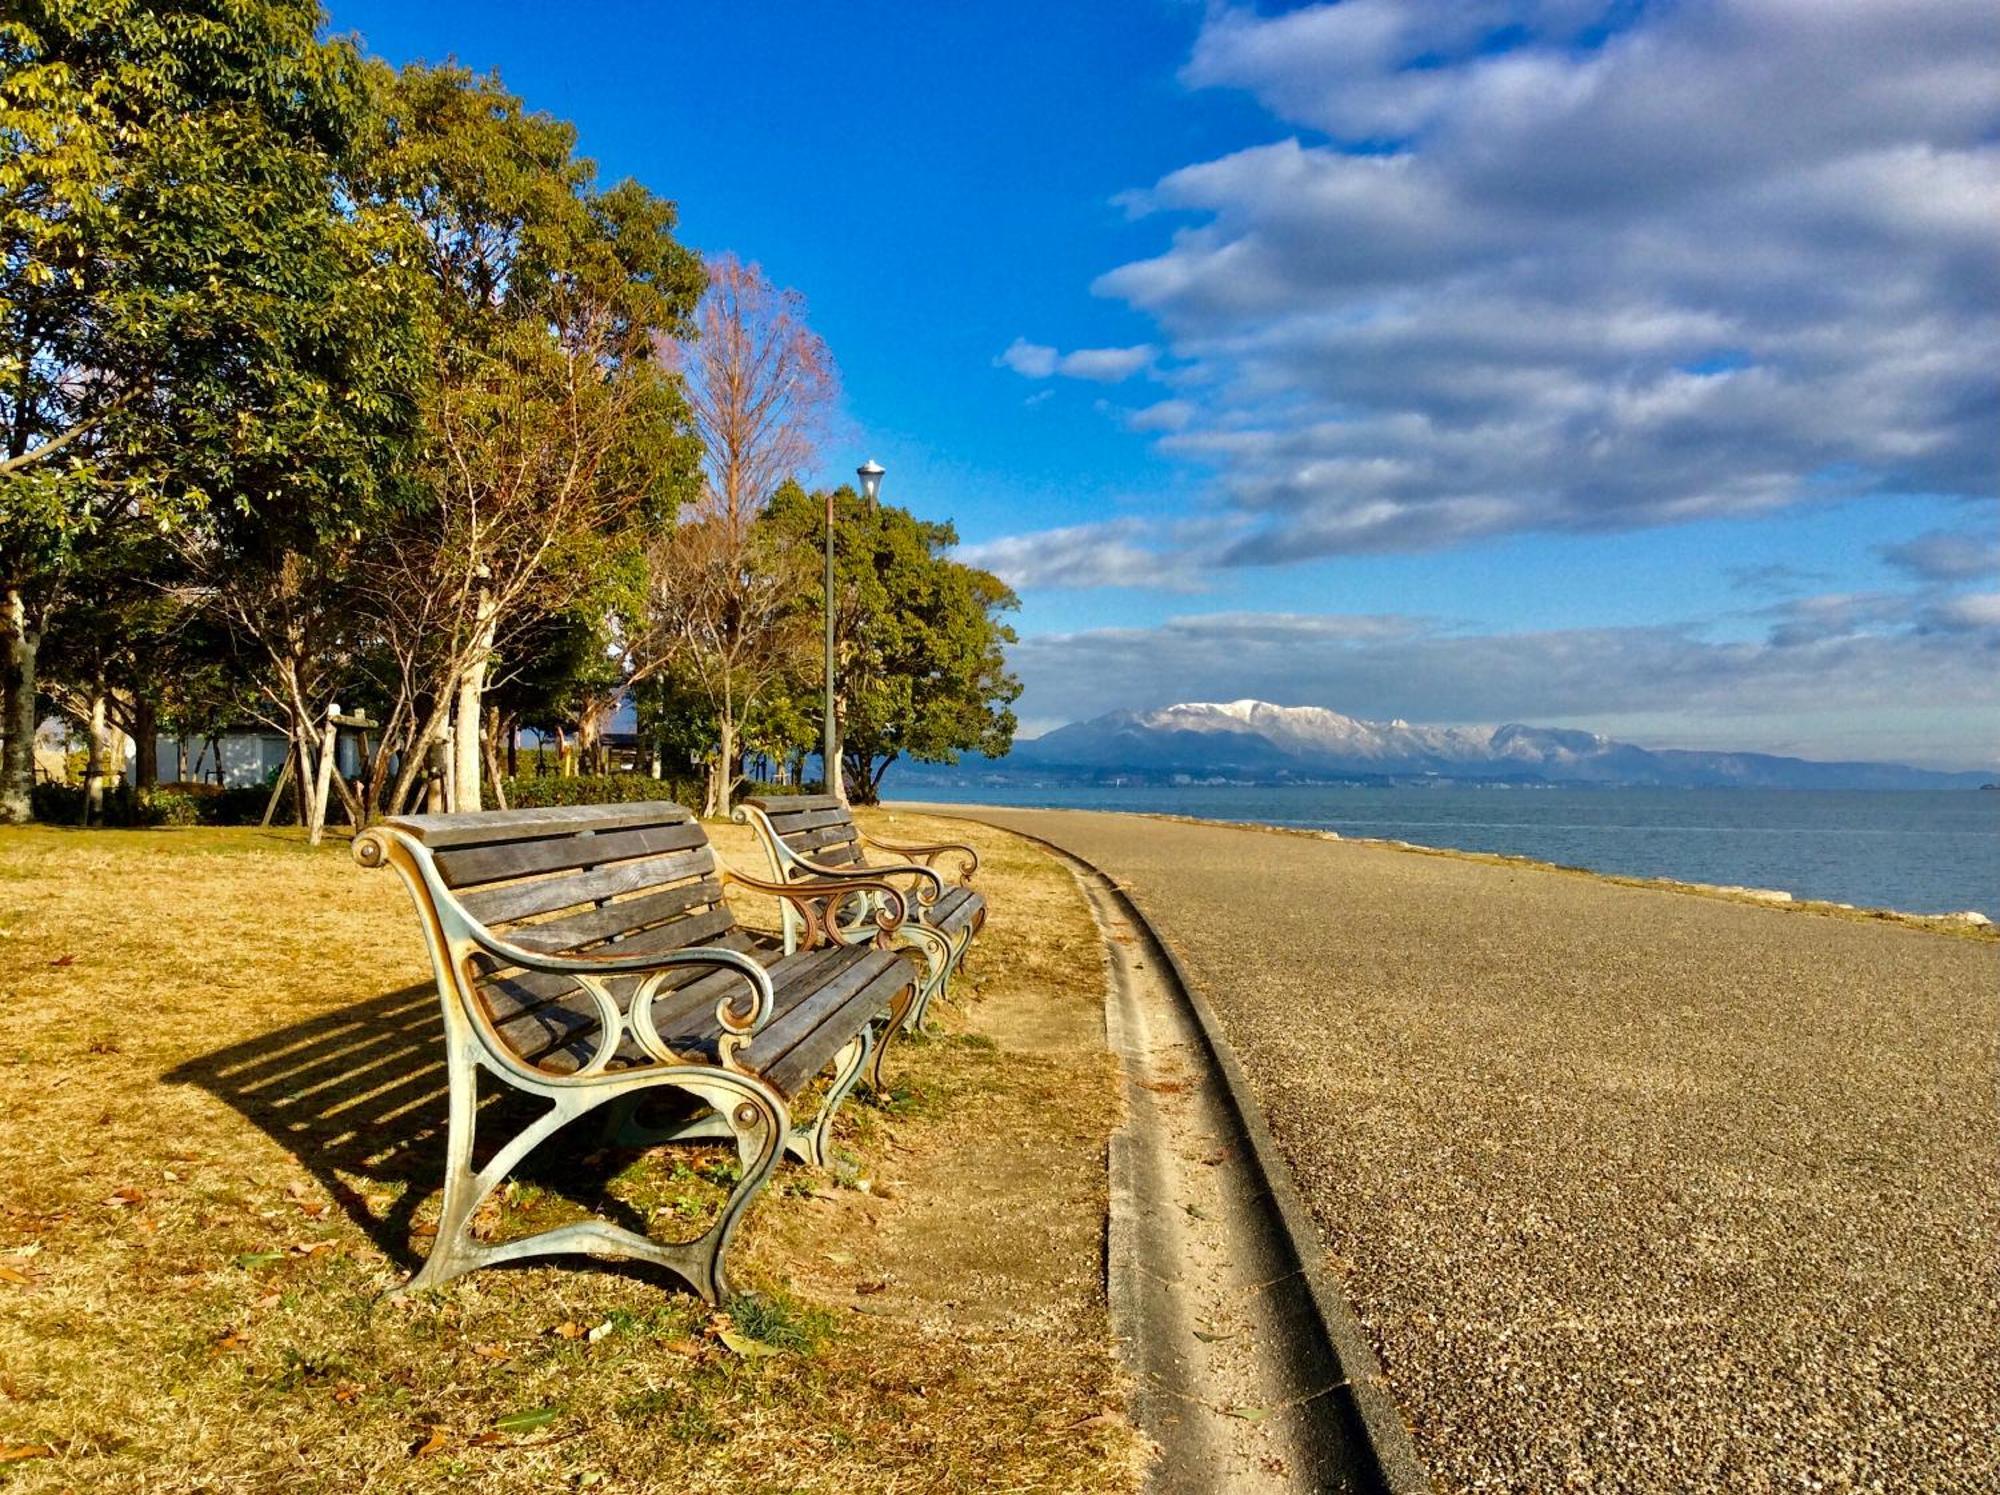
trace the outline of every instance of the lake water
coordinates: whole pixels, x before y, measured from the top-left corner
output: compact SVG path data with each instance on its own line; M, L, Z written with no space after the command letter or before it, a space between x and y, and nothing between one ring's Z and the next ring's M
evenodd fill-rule
M1329 829L1345 835L1400 840L1427 846L1519 855L1609 873L1783 889L1799 897L1918 912L1976 910L2000 920L2000 792L1826 792L1822 791L1188 786L1072 787L981 784L956 786L891 780L889 798L1177 814L1214 820Z

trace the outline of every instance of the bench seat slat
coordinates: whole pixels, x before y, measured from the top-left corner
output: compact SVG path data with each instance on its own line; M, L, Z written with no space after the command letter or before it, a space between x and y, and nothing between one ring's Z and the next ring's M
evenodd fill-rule
M925 914L925 920L932 927L947 933L955 933L968 925L976 926L984 919L985 901L981 893L961 887L952 887Z
M834 947L776 959L771 970L778 998L771 1017L743 1053L744 1061L788 1097L813 1077L912 976L900 958L864 947ZM551 1003L500 1026L503 1036L529 1060L554 1073L574 1073L593 1053L599 1032L594 1006L583 1010L566 1001ZM653 1018L664 1043L691 1059L715 1062L721 1030L712 1012L721 990L696 990L733 979L717 972L686 991L656 1000ZM613 1064L645 1062L644 1053L628 1038Z
M745 1052L751 1063L777 1089L788 1098L811 1081L875 1013L889 1006L897 995L915 983L917 977L906 960L891 956L893 963L880 969L831 1011L826 1013L780 1058L766 1062L757 1052L755 1041Z

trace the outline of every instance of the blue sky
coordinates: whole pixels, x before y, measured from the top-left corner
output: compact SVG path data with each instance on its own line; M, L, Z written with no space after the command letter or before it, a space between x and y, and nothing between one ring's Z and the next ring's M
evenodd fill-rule
M1176 3L570 5L335 3L331 20L382 56L494 67L532 105L572 120L607 177L632 175L679 202L687 242L752 258L804 295L843 372L846 425L817 476L837 479L870 454L889 467L885 497L957 523L967 556L1016 582L1029 730L1110 708L1245 695L1432 722L1525 720L1590 726L1643 742L1984 765L2000 759L2000 587L1995 499L2000 19L1962 0L1726 0L1660 5L1563 0L1365 0L1263 11Z

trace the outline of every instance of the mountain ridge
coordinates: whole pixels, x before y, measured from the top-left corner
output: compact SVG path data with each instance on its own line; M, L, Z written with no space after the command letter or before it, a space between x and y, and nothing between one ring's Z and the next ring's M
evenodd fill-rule
M1976 788L1993 777L1992 772L1931 770L1887 762L1828 762L1761 753L1643 748L1594 732L1513 722L1491 727L1416 726L1404 720L1370 721L1318 706L1283 706L1247 698L1229 702L1185 702L1146 711L1118 710L1019 743L1007 759L982 761L979 771L1074 777L1218 778L1264 782L1423 778L1475 782L1515 782L1639 787L1880 788Z

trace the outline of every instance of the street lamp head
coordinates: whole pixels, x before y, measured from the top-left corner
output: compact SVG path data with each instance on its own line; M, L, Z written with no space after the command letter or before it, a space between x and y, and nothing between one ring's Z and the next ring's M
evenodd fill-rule
M871 458L856 470L863 494L872 507L878 502L879 492L885 469Z

